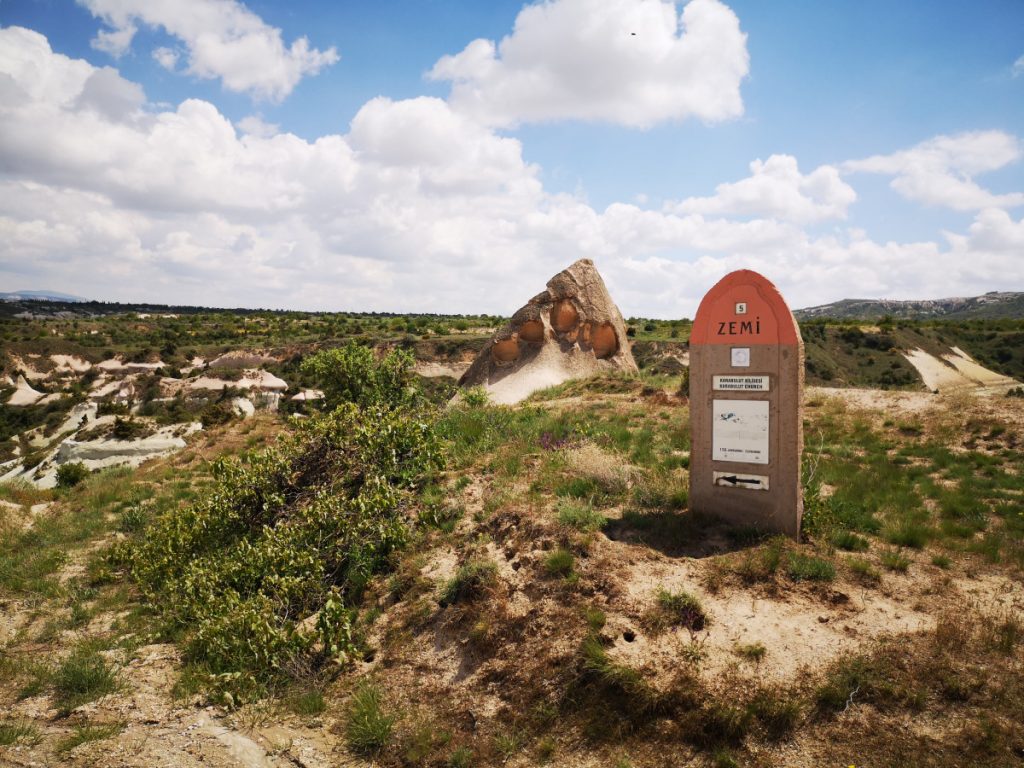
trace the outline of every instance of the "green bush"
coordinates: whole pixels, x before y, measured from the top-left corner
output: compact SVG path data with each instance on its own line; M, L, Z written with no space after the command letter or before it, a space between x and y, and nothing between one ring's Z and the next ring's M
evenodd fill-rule
M325 394L324 403L327 408L334 408L343 403L354 403L360 406L380 406L395 407L409 401L414 391L412 386L414 378L413 369L414 359L409 352L399 349L392 350L378 361L372 349L355 343L350 343L344 347L321 351L303 360L301 368L302 372L315 378Z
M229 688L248 691L303 664L315 666L331 658L343 663L360 651L354 608L371 576L389 566L391 554L408 540L407 510L422 479L440 465L433 412L411 408L358 407L348 403L327 414L307 420L273 446L238 460L218 460L214 467L215 485L202 501L183 509L168 512L150 522L146 536L128 547L123 560L145 596L184 637L189 660L230 682ZM317 614L316 628L300 631L298 622Z
M481 407L486 406L489 402L489 394L486 388L482 386L475 386L470 388L463 390L462 395L463 402L469 407Z
M71 462L60 465L57 470L56 479L57 486L63 488L68 488L76 486L88 476L90 472L82 462Z

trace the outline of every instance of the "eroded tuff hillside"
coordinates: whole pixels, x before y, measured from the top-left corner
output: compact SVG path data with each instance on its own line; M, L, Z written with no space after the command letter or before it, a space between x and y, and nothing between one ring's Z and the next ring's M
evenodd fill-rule
M169 622L168 605L140 598L140 584L106 555L111 549L155 540L162 520L222 492L211 476L212 459L267 444L286 427L270 414L200 432L174 457L94 476L73 492L5 488L1 584L1 758L14 765L482 766L871 765L1009 765L1024 756L1024 626L1024 504L1024 420L1015 399L907 392L810 389L807 394L807 537L799 544L693 517L687 510L688 419L685 399L633 379L615 377L561 385L513 409L471 401L437 416L445 468L424 478L401 514L409 534L350 605L359 612L341 656L312 644L302 663L284 664L249 688L241 682L259 666L251 655L212 670L205 637ZM300 633L320 623L300 613L292 617Z

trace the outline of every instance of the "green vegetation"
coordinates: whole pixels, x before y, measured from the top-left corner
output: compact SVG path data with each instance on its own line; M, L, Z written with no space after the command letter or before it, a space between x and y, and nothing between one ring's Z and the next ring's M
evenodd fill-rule
M39 743L41 739L39 728L27 720L5 720L0 723L0 746L22 745L33 746Z
M549 575L567 578L573 574L575 565L575 558L572 552L564 548L560 548L553 551L546 556L544 560L544 569Z
M96 648L87 645L75 649L67 658L60 662L52 674L52 683L57 703L64 712L68 712L85 703L92 701L116 690L118 686L116 674L110 664L99 652Z
M89 475L89 471L82 462L70 462L58 466L56 477L57 486L61 488L70 488L76 486Z
M71 733L57 744L57 753L67 752L85 743L107 739L113 737L124 729L124 724L119 723L95 724L88 723L74 725Z
M607 519L588 502L578 500L570 498L561 498L557 504L558 521L562 525L586 533L591 533L599 530L605 526Z
M759 642L721 649L703 641L722 598L810 607L824 615L822 632L836 632L844 601L870 601L874 589L892 599L913 566L914 601L900 604L920 613L952 601L951 576L1014 579L1024 565L1024 447L1018 426L989 409L953 406L948 414L875 414L847 409L840 401L817 395L807 408L805 536L801 543L731 527L688 510L689 418L678 392L683 369L670 362L684 345L689 325L634 319L641 378L612 375L565 383L515 408L491 405L481 391L440 412L416 388L411 351L434 359L462 359L485 335L472 320L257 313L232 320L210 312L223 329L194 328L189 318L141 320L121 332L112 319L79 321L83 327L124 335L89 347L94 360L107 353L155 359L158 355L174 369L194 353L215 354L227 348L288 345L275 371L299 385L327 390L328 399L296 406L305 418L233 421L229 393L201 406L210 423L225 425L190 439L188 450L140 471L96 472L51 491L0 485L0 498L21 505L58 502L27 525L28 510L12 509L0 530L0 596L30 617L9 648L0 649L0 671L14 697L48 697L47 706L69 713L79 703L130 690L135 648L151 642L175 642L184 653L175 694L191 707L197 697L222 704L243 724L282 707L309 725L342 716L337 732L356 753L388 766L575 762L584 749L609 765L651 765L653 752L698 764L753 765L799 728L806 738L826 740L841 764L883 754L902 765L921 755L940 755L929 764L1009 765L1019 747L1022 627L1016 614L978 615L964 608L956 623L970 625L900 637L900 646L859 629L858 649L794 684L769 684L781 659ZM820 324L821 366L834 365L832 384L872 381L898 387L900 350L910 342L936 352L959 332L926 323ZM406 686L408 670L457 659L467 705L458 707ZM105 405L119 420L102 428L135 434L181 414L195 414L193 401L143 403L142 416L128 417L128 406ZM629 563L669 586L636 605L636 581L608 577L607 562ZM44 750L53 750L50 726L0 720L0 744L29 745L47 731ZM963 327L995 338L959 344L978 358L990 342L993 355L1018 326ZM481 684L508 692L500 717L481 716L473 698ZM927 717L950 732L908 748L907 718ZM58 749L121 726L82 722ZM61 337L17 341L23 351L60 348ZM198 341L163 342L160 334L176 327ZM356 659L379 665L370 680Z
M241 460L219 460L214 467L215 489L201 501L155 518L143 537L117 550L113 559L125 567L174 632L182 633L189 661L207 671L233 697L259 695L266 684L299 667L316 669L329 660L341 663L362 652L356 607L372 575L389 567L391 555L408 541L409 529L404 512L424 479L440 465L432 411L407 399L401 385L409 360L398 352L378 363L356 352L359 364L368 366L363 381L381 384L362 389L342 388L337 392L361 398L363 407L345 401L326 414L306 420L272 447L246 454ZM317 365L328 371L337 358L326 354ZM315 626L298 626L308 616L315 616Z
M693 632L703 631L710 621L700 601L693 595L685 591L672 592L661 588L657 593L655 606L646 614L645 623L655 632L659 632L679 627Z
M766 647L760 642L749 644L741 644L736 646L734 650L736 654L742 658L755 663L760 663L767 653Z
M459 602L471 600L481 596L497 582L497 565L489 560L473 560L460 567L453 578L446 583L440 594L439 601L441 606L453 605Z
M313 377L325 393L324 404L330 410L346 402L362 407L385 405L396 407L408 401L413 391L413 358L406 350L391 350L378 361L372 349L364 345L350 343L344 347L321 351L303 361L302 370Z
M345 729L345 735L348 747L358 754L371 756L381 751L390 741L394 725L397 719L395 715L385 713L381 692L371 681L361 681L350 698Z

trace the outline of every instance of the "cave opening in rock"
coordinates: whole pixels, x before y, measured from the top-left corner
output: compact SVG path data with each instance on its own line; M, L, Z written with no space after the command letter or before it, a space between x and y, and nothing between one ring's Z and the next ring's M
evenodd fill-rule
M511 362L516 360L519 356L519 348L517 339L513 337L495 343L492 349L492 356L496 361L503 362Z
M559 332L567 332L575 328L579 320L579 313L570 299L563 299L554 304L551 310L551 323L553 328Z
M604 359L615 355L619 348L619 342L613 326L609 323L605 323L594 328L591 335L592 345L596 357L600 359Z
M523 340L530 343L542 343L544 340L545 331L543 323L539 320L529 320L522 324L519 333L519 337Z

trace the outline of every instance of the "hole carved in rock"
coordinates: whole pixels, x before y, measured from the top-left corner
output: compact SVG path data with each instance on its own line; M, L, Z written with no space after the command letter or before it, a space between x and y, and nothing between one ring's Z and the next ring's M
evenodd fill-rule
M564 333L574 329L579 320L579 313L571 301L567 299L563 299L554 304L551 310L551 322L552 326L556 331Z
M517 338L511 338L496 342L493 347L491 352L492 356L496 361L503 362L514 362L519 356L519 348Z
M591 335L591 339L592 345L595 355L598 359L603 359L611 357L615 355L619 348L619 342L613 326L609 323L605 323L594 328Z
M519 334L520 339L532 343L542 343L544 340L544 333L545 331L543 323L539 320L528 320L520 327Z

